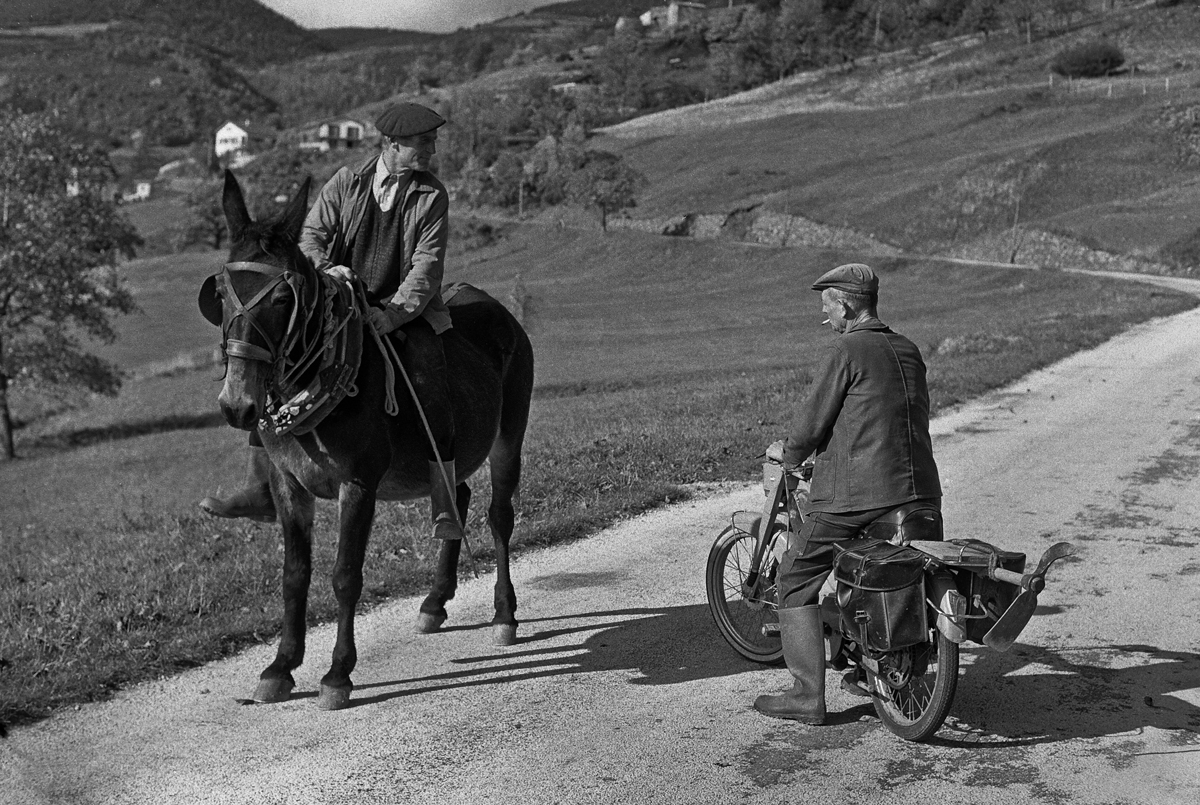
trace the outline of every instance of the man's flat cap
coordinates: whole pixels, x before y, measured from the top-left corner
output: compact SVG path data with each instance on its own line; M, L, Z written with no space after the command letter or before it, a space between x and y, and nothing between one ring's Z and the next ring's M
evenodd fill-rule
M439 128L447 121L436 112L419 104L407 102L390 105L381 113L375 124L381 134L393 138L417 136Z
M873 294L878 292L878 278L868 265L857 263L852 263L839 266L825 273L812 285L812 289L820 291L829 288L839 289L850 293Z

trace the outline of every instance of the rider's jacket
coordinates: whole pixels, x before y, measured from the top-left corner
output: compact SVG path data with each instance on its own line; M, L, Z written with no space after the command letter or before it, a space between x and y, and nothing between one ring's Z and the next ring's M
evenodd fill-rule
M847 331L832 341L813 382L809 397L794 422L784 450L785 464L794 465L816 452L808 506L808 512L843 513L897 505L917 499L941 497L941 489L929 432L929 403L925 365L916 345L871 316L850 326Z
M373 197L372 184L379 155L375 156L355 168L343 167L325 184L304 223L299 245L319 271L338 265L348 265L368 283L370 301L402 310L400 324L423 316L438 334L451 327L450 315L440 291L444 273L444 258L448 234L448 193L433 172L414 171L401 199L388 214L381 212ZM382 229L380 218L389 214L401 216L399 237L384 244L366 249L357 241L366 230L377 236ZM379 268L351 264L353 258L369 252Z

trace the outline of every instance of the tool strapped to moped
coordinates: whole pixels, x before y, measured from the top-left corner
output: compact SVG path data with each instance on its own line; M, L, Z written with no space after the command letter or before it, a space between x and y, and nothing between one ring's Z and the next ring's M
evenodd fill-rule
M832 575L835 591L820 602L830 667L849 671L842 685L849 691L871 697L877 713L889 730L907 740L924 741L936 733L950 710L958 679L960 644L969 640L1005 652L1032 617L1050 565L1074 552L1070 543L1055 543L1044 553L1033 572L1025 572L1026 557L971 538L944 541L940 510L918 502L899 507L864 528L858 539L845 543L835 561ZM765 506L761 514L738 511L714 542L707 562L706 583L709 608L722 635L739 654L753 661L771 663L782 658L777 612L776 576L789 536L801 525L811 466L788 472L776 462L764 463Z

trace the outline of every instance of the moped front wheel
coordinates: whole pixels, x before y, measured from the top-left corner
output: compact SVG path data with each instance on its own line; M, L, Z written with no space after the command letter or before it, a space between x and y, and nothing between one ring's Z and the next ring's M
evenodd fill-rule
M706 589L709 608L716 625L724 638L740 655L749 660L762 663L777 663L782 657L782 647L778 632L778 617L776 609L776 583L777 563L770 551L766 552L761 568L753 568L755 538L750 534L728 526L718 537L711 548L706 567ZM746 584L756 572L763 575L758 593L752 600L745 596Z
M887 729L903 739L918 742L927 740L936 733L948 715L956 689L959 667L959 646L934 629L935 640L902 650L885 654L880 660L879 674L868 670L872 685L875 710Z

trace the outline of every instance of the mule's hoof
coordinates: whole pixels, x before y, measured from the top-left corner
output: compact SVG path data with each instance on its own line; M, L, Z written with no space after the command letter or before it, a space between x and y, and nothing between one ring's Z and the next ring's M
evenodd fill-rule
M348 707L353 686L339 687L328 686L321 684L317 702L318 708L322 710L340 710Z
M494 645L505 646L510 646L516 644L516 636L517 626L514 624L494 624L492 630L492 639Z
M425 634L438 632L443 624L446 620L447 616L443 614L437 615L421 612L418 616L415 627L415 632Z
M279 703L289 700L291 692L294 687L294 682L288 679L274 678L264 678L259 680L253 696L253 700L260 703Z

